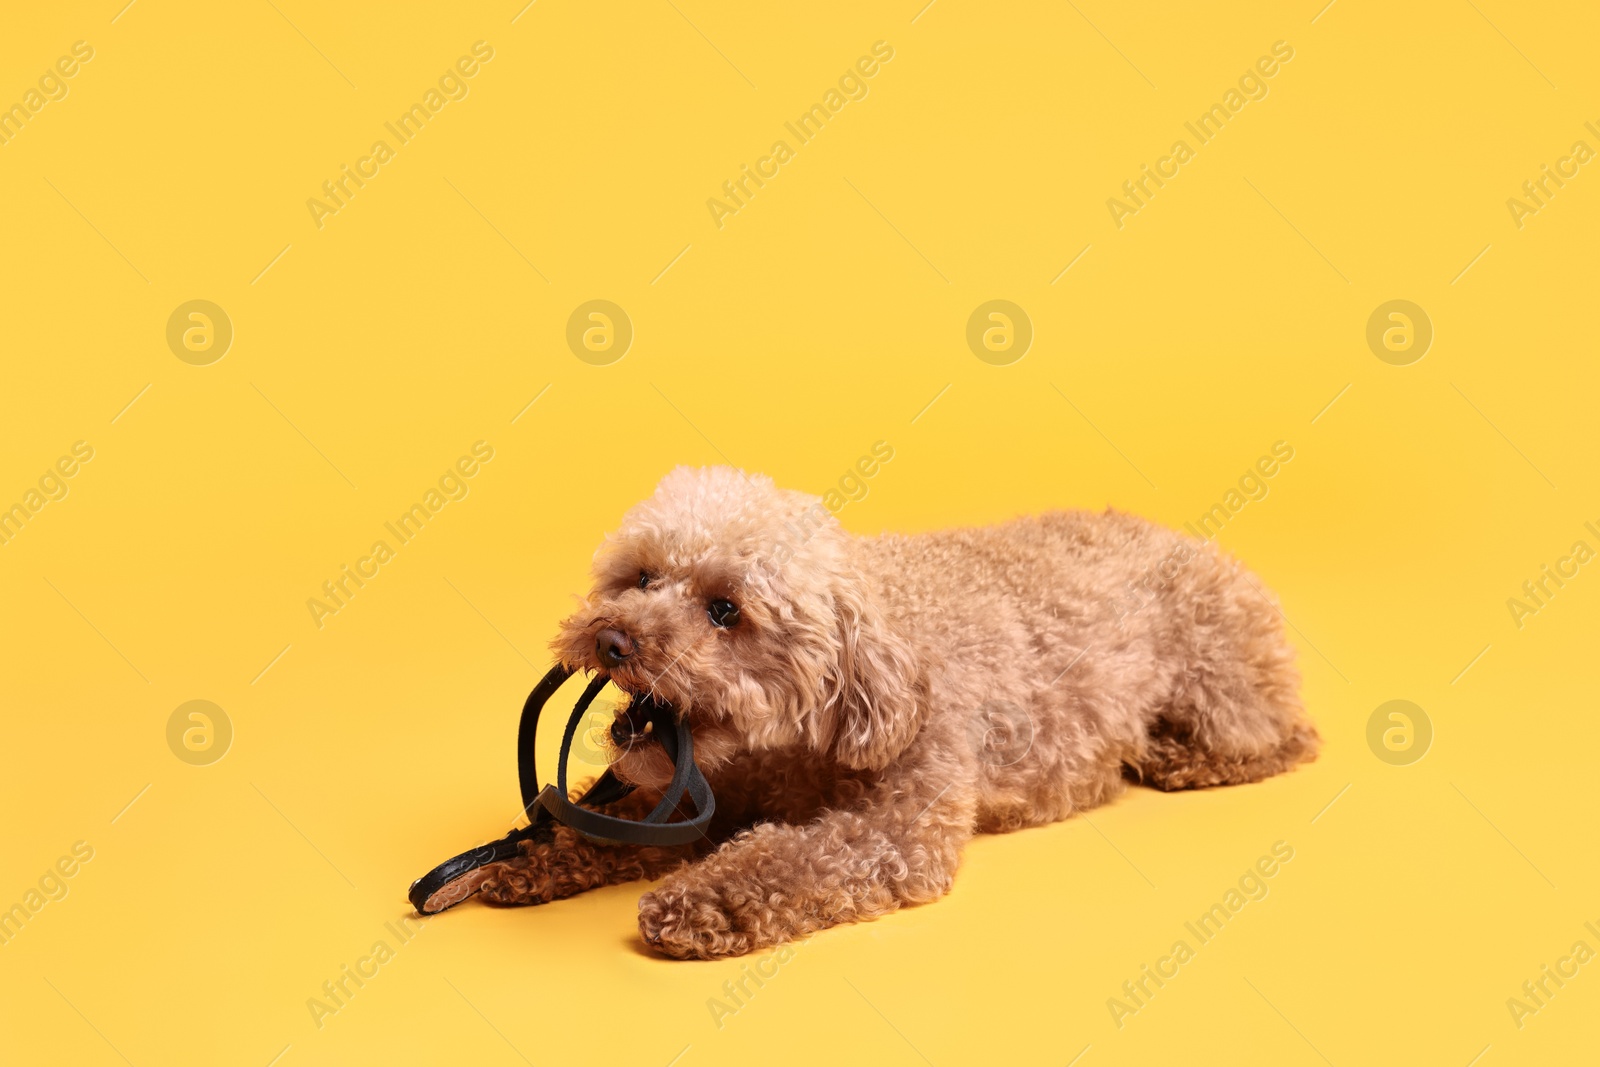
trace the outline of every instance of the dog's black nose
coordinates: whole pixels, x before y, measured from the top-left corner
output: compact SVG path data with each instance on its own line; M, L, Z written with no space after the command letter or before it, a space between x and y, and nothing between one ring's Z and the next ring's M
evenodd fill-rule
M598 632L596 638L596 654L602 665L608 668L614 668L620 666L624 660L634 652L635 647L633 641L627 634L615 629L607 628Z

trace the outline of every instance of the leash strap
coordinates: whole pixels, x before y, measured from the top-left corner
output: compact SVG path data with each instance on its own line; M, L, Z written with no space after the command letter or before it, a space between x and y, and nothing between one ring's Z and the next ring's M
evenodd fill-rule
M521 841L548 836L557 821L600 843L651 846L685 845L703 837L715 810L713 793L694 760L691 728L666 705L646 701L652 737L662 746L674 766L674 775L657 806L641 821L624 819L595 810L625 797L634 789L607 769L575 802L568 800L567 767L576 730L607 679L599 675L588 684L574 707L563 733L555 783L540 786L535 763L537 731L542 708L573 672L558 664L541 679L525 701L518 729L518 774L524 812L530 823L500 839L452 857L413 883L407 896L419 914L432 914L459 901L428 911L426 904L440 889L482 867L519 856ZM667 821L686 795L694 808L694 817L674 822Z

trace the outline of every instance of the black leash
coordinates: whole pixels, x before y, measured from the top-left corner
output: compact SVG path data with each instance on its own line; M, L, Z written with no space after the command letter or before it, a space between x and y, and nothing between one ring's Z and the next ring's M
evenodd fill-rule
M429 911L427 901L449 884L486 865L517 857L521 842L550 832L557 821L600 843L663 846L685 845L703 837L714 812L714 796L694 760L691 728L671 707L643 697L653 738L661 744L674 766L674 775L657 806L641 821L623 819L594 810L626 797L634 789L607 769L576 802L568 800L567 765L576 729L607 679L600 675L590 682L576 703L564 731L554 784L539 785L535 761L535 745L539 719L544 705L573 672L558 664L538 683L525 701L518 732L518 772L524 812L530 824L487 844L452 857L411 884L408 898L419 914L434 914L458 903L464 896ZM695 812L694 818L673 822L666 821L687 794Z

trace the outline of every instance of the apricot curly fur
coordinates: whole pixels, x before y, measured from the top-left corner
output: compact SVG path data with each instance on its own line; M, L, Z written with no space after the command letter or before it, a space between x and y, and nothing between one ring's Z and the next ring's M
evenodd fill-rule
M716 958L756 951L842 923L862 921L943 896L952 884L964 844L976 832L1004 832L1056 821L1114 799L1130 777L1166 790L1254 782L1314 758L1320 741L1298 698L1299 680L1275 604L1256 579L1214 546L1122 513L1057 512L983 528L861 538L847 534L815 497L777 488L768 478L727 468L678 468L633 510L595 556L595 587L552 644L558 659L573 669L599 670L595 635L604 628L624 631L636 650L608 673L621 688L670 701L693 727L696 754L717 795L718 815L699 848L662 849L595 845L564 827L517 859L474 874L488 900L506 904L543 903L605 884L662 878L638 903L644 942L672 958ZM613 771L641 787L617 807L634 818L657 798L671 771L659 746L644 742L613 753ZM736 603L741 618L728 629L712 625L706 604L716 597Z

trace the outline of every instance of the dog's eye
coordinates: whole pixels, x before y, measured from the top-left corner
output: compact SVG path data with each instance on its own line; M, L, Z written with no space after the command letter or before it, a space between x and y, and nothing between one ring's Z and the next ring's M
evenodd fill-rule
M736 605L725 599L714 599L709 602L708 609L708 615L713 625L723 628L731 627L739 621L739 610Z
M639 589L644 589L648 587L650 581L650 577L647 572L641 570L639 576L637 585Z

